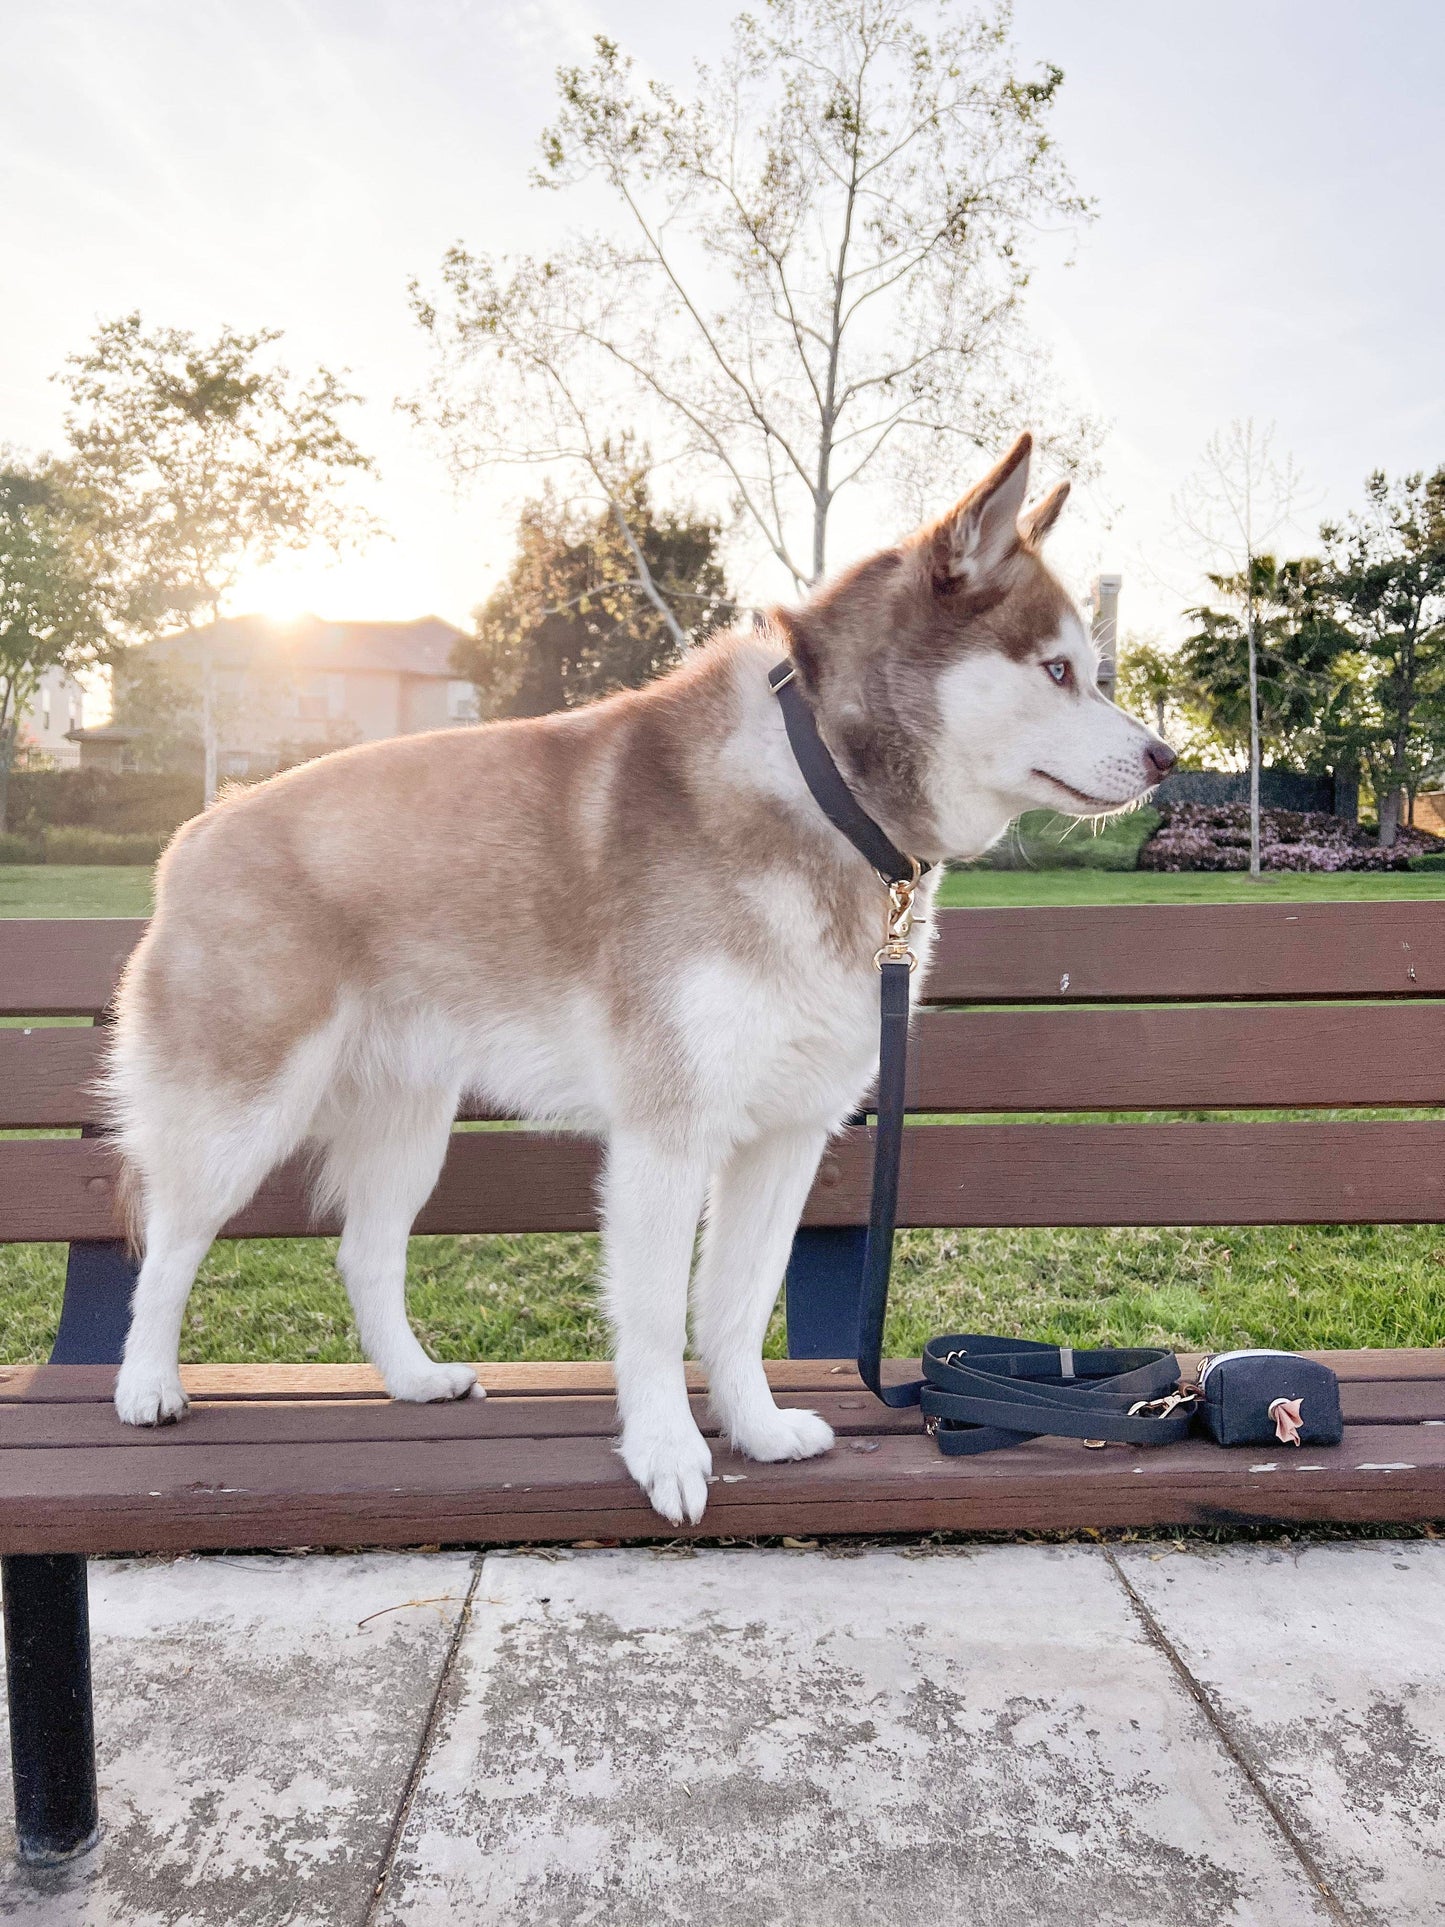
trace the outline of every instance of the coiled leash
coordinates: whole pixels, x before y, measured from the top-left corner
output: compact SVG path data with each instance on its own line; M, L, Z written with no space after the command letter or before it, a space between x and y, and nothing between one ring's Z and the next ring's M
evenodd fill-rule
M862 1380L883 1403L894 1408L920 1405L927 1429L946 1455L971 1455L1012 1446L1041 1435L1076 1436L1092 1443L1167 1443L1187 1436L1198 1389L1182 1386L1176 1355L1157 1348L1080 1351L1017 1339L966 1334L935 1337L924 1347L921 1379L884 1385L879 1366L890 1279L903 1137L911 974L918 960L908 946L914 891L930 866L902 853L856 800L821 737L790 660L769 672L791 747L804 781L824 814L875 869L889 890L885 940L873 959L880 974L880 1056L871 1201L863 1261L857 1363Z

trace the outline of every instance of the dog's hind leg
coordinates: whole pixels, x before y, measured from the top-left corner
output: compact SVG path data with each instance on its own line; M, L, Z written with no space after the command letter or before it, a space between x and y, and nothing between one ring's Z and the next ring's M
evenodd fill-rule
M712 1457L690 1410L684 1367L688 1275L707 1181L706 1161L682 1149L671 1149L636 1132L618 1131L610 1141L602 1189L605 1299L614 1329L618 1401L622 1425L620 1456L657 1511L675 1524L699 1521L705 1508Z
M456 1087L416 1089L397 1086L366 1092L338 1106L326 1125L322 1191L342 1208L343 1228L337 1261L357 1322L362 1345L393 1397L415 1403L481 1394L469 1366L434 1362L419 1343L408 1322L405 1301L407 1248L412 1222L434 1187L446 1154L458 1096Z
M753 1459L772 1461L812 1457L833 1444L832 1429L815 1412L778 1408L768 1385L762 1361L762 1346L798 1222L828 1135L817 1128L774 1132L738 1148L713 1179L694 1293L694 1337L709 1376L710 1406L735 1446Z
M218 1231L248 1201L269 1171L297 1148L314 1095L307 1093L246 1104L234 1094L192 1091L174 1084L148 1091L143 1121L124 1131L122 1141L141 1188L144 1256L132 1301L131 1321L115 1391L117 1415L130 1424L151 1425L179 1418L188 1405L179 1374L179 1343L185 1307L198 1269Z

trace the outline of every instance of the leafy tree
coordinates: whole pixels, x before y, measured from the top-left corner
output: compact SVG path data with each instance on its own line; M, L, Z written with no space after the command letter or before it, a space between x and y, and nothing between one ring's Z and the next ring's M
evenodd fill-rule
M1364 509L1321 529L1327 557L1321 590L1353 654L1357 693L1350 726L1375 793L1381 846L1392 847L1400 820L1402 798L1416 790L1445 753L1445 469L1411 474L1392 482L1379 470L1366 481Z
M8 781L18 742L20 721L48 668L75 670L97 660L107 646L110 584L101 568L85 504L51 463L26 464L12 459L0 471L0 832L5 829Z
M1205 743L1227 755L1249 756L1251 735L1250 614L1253 621L1256 723L1261 755L1277 766L1301 768L1322 761L1341 767L1351 762L1345 707L1348 674L1340 659L1348 644L1323 601L1321 564L1310 559L1279 562L1271 555L1254 556L1247 583L1238 572L1208 576L1222 606L1204 605L1186 612L1196 626L1179 653L1178 668L1182 698L1199 718Z
M559 70L559 114L543 135L540 183L613 208L617 227L541 258L504 259L452 248L434 297L413 290L417 316L435 343L434 379L417 412L441 428L461 469L497 463L556 463L606 489L597 454L617 421L638 425L663 461L708 478L797 586L824 574L831 514L840 499L877 479L914 498L952 480L965 451L994 448L1040 411L1041 357L1022 331L1022 305L1038 230L1089 218L1048 129L1063 73L1049 65L1030 78L1016 71L1006 3L963 16L939 7L925 26L913 0L767 0L735 19L732 53L720 70L701 66L689 93L637 79L631 59L600 35L590 65ZM1053 445L1063 466L1090 457L1095 435L1077 421Z
M1177 712L1182 682L1179 658L1166 651L1155 641L1129 636L1124 639L1119 652L1115 697L1121 706L1135 714L1152 716L1159 734L1166 734L1166 719L1172 711Z
M476 613L476 634L458 646L454 665L475 684L484 717L534 715L584 702L615 689L642 685L677 659L679 652L672 626L664 622L644 587L635 563L636 552L674 609L688 609L694 635L731 620L734 614L719 556L717 523L689 513L656 514L642 473L612 483L626 516L625 538L609 508L594 512L564 503L551 488L524 507L518 524L518 553L504 581Z
M129 754L136 768L148 771L186 771L199 774L204 768L205 750L202 729L201 679L192 666L178 661L159 662L148 649L119 650L113 664L112 719L132 733ZM225 727L218 702L217 715Z
M325 368L298 385L268 354L280 332L223 330L212 342L178 329L146 329L136 312L102 325L87 350L67 363L69 472L95 505L102 538L119 571L122 613L132 632L154 634L169 626L213 620L243 569L320 540L336 547L371 524L337 492L346 476L371 471L372 464L340 426L341 413L357 399ZM217 752L212 677L205 675L202 697L206 801L215 795Z

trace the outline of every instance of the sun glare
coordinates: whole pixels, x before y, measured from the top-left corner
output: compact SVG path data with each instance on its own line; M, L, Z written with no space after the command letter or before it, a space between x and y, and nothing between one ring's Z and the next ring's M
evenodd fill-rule
M379 544L363 555L335 556L328 550L306 551L245 572L226 599L225 610L228 615L262 615L282 623L311 614L327 619L408 620L435 612L414 571L391 545Z

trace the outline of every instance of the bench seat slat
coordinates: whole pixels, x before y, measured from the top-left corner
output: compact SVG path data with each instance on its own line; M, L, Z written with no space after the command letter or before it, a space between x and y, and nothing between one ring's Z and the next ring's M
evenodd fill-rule
M1007 1112L1268 1107L1430 1106L1445 1103L1445 1008L1430 1003L1364 1004L934 1011L919 1014L910 1056L909 1108L926 1112ZM74 1126L93 1121L104 1034L89 1028L0 1030L0 1129ZM471 1120L494 1117L485 1107L469 1106L462 1114Z
M235 1402L288 1403L292 1402L386 1400L379 1374L369 1365L272 1362L264 1364L183 1364L181 1374L190 1398L215 1406ZM505 1399L581 1397L611 1398L614 1388L613 1366L605 1361L487 1361L475 1365L493 1406ZM114 1366L29 1365L0 1366L0 1405L109 1404L115 1384ZM1437 1348L1340 1350L1305 1354L1329 1365L1343 1383L1390 1386L1445 1385L1445 1345ZM769 1385L779 1394L855 1393L863 1389L852 1360L772 1359L764 1363ZM916 1374L916 1361L901 1358L883 1361L885 1381L900 1381ZM690 1391L705 1392L706 1376L697 1363L685 1366ZM1180 1352L1181 1369L1190 1376L1198 1369L1201 1355Z
M479 1439L615 1437L618 1427L615 1399L608 1397L533 1396L409 1405L388 1400L230 1401L194 1405L182 1423L149 1430L122 1425L108 1404L0 1405L0 1454L20 1447L64 1450L89 1448L190 1450L199 1446ZM852 1392L780 1392L781 1405L820 1411L840 1436L917 1433L920 1419L916 1410L891 1411L860 1387ZM1415 1388L1428 1413L1396 1412L1394 1418L1445 1414L1445 1386ZM693 1395L693 1413L704 1433L717 1435L704 1394Z
M1151 1450L1084 1451L1074 1442L1042 1440L974 1460L945 1460L922 1436L843 1441L832 1454L800 1464L763 1467L719 1450L708 1515L698 1532L674 1534L649 1509L606 1438L471 1439L406 1443L168 1447L0 1452L0 1552L119 1552L251 1546L512 1542L542 1539L1043 1528L1087 1524L1216 1523L1262 1518L1423 1519L1445 1517L1445 1426L1349 1427L1341 1447L1294 1454L1229 1453L1196 1441Z
M180 1371L189 1396L197 1400L218 1401L386 1398L379 1373L370 1365L270 1361L266 1363L183 1364ZM488 1361L476 1366L491 1399L525 1396L611 1396L614 1389L613 1366L607 1361L523 1361ZM114 1389L115 1366L24 1364L0 1366L0 1405L17 1402L31 1404L108 1402ZM764 1365L770 1385L777 1391L857 1390L862 1387L852 1360L774 1359ZM1401 1376L1410 1362L1430 1354L1381 1352L1338 1356L1402 1361ZM690 1390L705 1391L707 1381L700 1365L691 1362L685 1367ZM886 1360L884 1367L906 1377L910 1364ZM1445 1353L1438 1354L1440 1376L1445 1377Z
M0 1404L0 1454L13 1449L163 1449L184 1451L214 1445L359 1443L500 1438L613 1437L618 1427L615 1400L609 1396L530 1396L413 1406L384 1399L198 1402L181 1424L148 1430L121 1425L108 1403ZM1340 1389L1347 1423L1393 1425L1426 1421L1445 1423L1445 1379L1389 1382L1345 1381ZM862 1389L779 1391L780 1405L817 1410L841 1437L917 1434L921 1426L917 1410L887 1408ZM692 1396L694 1416L706 1435L717 1435L703 1393Z
M900 1225L941 1227L1439 1222L1445 1219L1445 1120L1135 1124L923 1126L907 1133L899 1205ZM439 1183L415 1224L418 1233L466 1234L594 1229L598 1150L591 1142L526 1132L456 1133ZM0 1242L115 1238L114 1168L103 1140L0 1140ZM850 1225L866 1222L871 1170L871 1133L854 1129L828 1150L805 1215L808 1224ZM305 1236L335 1228L310 1213L303 1173L294 1166L276 1173L223 1236Z

